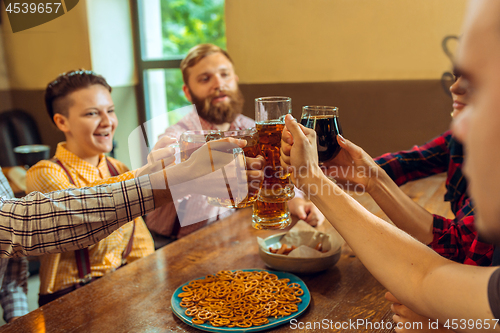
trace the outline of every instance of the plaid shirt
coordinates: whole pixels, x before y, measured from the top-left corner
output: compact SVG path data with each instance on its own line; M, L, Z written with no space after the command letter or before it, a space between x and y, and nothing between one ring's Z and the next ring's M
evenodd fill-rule
M407 182L419 179L443 172L447 172L445 201L449 201L456 219L449 219L433 214L433 230L434 240L428 245L442 256L455 261L470 265L487 266L491 265L494 246L478 240L478 235L474 225L474 211L475 207L467 193L467 181L462 173L463 155L462 145L453 139L450 130L421 146L415 146L411 150L394 153L387 153L375 159L376 163L380 165L399 187Z
M19 258L0 258L0 282L1 286L0 293L0 300L3 310L3 319L7 322L14 317L22 316L28 313L27 290L28 266L28 261L26 257ZM5 177L0 177L0 197L13 198L14 196L9 186Z
M34 192L21 199L11 199L13 195L7 180L0 170L0 257L5 258L15 256L37 255L75 250L87 247L98 242L126 223L153 210L154 202L151 183L148 176L133 179L123 182L89 188L63 190L46 194Z
M182 226L176 236L180 238L206 225L231 214L233 210L221 207L210 205L207 201L207 197L202 195L191 195L188 200L184 199L177 203L176 211L173 203L165 205L151 213L146 218L146 222L149 228L155 232L167 236L171 236L174 229L174 225L178 209L183 211L183 221L203 221L198 223ZM192 111L175 124L166 129L165 133L160 136L160 138L166 135L179 139L182 133L188 130L217 130L215 124L209 122L198 116L197 111ZM238 115L230 125L229 131L255 127L255 120L242 115ZM208 215L212 217L207 220Z
M125 223L154 209L154 204L150 182L147 176L123 183L93 188L57 192L46 195L35 193L22 199L15 199L8 182L0 168L0 277L2 285L0 292L0 302L3 308L5 321L28 313L27 298L27 258L6 258L13 256L23 256L66 251L84 247L97 242Z
M51 161L40 161L27 172L26 179L27 192L37 191L45 193L67 188L90 187L104 182L113 183L117 181L117 177L112 178L106 161L109 160L122 177L130 180L133 176L125 165L119 161L101 154L98 167L91 165L66 149L64 142L58 144L55 156L67 169L74 183L70 182L66 173L59 165ZM133 222L129 222L115 231L109 236L88 248L89 253L91 277L101 277L122 265L122 253L129 242L133 227ZM74 252L66 252L41 256L40 279L40 294L49 294L71 286L79 282L78 268L76 262ZM128 264L154 252L154 246L152 238L142 218L138 216L135 220L134 239L132 249L126 259Z

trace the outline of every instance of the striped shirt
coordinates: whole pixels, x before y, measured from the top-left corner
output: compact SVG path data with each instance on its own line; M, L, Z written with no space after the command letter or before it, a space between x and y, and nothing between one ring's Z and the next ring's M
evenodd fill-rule
M94 244L111 233L125 223L154 209L154 202L151 184L148 176L110 185L104 185L96 188L74 189L46 194L34 193L21 199L15 199L8 182L0 167L0 279L2 286L0 301L4 310L4 318L7 322L13 317L27 314L26 291L26 261L8 259L7 257L45 254L73 250Z
M12 191L4 174L0 171L0 257L24 256L63 252L84 248L96 243L110 234L115 230L135 218L154 210L154 201L151 183L148 176L133 179L123 182L89 188L64 190L45 194L34 192L20 199L13 199Z
M69 188L95 186L97 181L100 185L104 181L110 183L125 179L131 179L133 175L124 164L114 159L101 155L99 164L96 168L66 149L65 143L60 143L57 148L55 156L66 168L75 184L70 182L66 173L61 166L51 161L40 161L27 172L26 183L28 192L37 191L44 193ZM88 248L92 277L100 277L120 267L122 263L122 254L130 239L134 222L129 222L98 243ZM49 294L71 286L79 282L79 277L74 252L66 252L47 255L41 257L40 277L40 294ZM129 263L146 256L154 252L154 245L150 234L142 218L135 218L135 230L132 250L125 260ZM111 178L106 160L109 160L122 176Z

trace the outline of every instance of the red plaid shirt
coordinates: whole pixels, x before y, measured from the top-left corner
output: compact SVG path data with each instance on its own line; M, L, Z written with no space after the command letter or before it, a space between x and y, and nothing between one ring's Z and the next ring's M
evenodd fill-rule
M399 187L409 181L420 179L443 172L447 172L445 201L449 201L456 218L448 219L434 214L433 228L434 240L428 245L434 250L441 255L454 261L470 265L485 266L491 265L494 247L493 245L480 241L474 225L474 211L475 207L467 193L467 182L462 172L463 154L462 145L453 139L450 130L421 146L414 146L411 150L394 153L387 153L375 159L376 163L380 165Z

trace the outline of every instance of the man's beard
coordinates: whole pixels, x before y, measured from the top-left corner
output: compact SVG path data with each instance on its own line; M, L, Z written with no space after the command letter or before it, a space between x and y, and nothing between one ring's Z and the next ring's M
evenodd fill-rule
M238 86L235 91L225 91L217 92L209 96L205 99L198 98L188 87L191 96L192 102L196 107L199 116L208 122L216 124L230 123L234 121L239 114L241 114L244 102L244 98ZM229 103L222 102L214 105L212 104L212 100L221 95L227 95L229 98Z

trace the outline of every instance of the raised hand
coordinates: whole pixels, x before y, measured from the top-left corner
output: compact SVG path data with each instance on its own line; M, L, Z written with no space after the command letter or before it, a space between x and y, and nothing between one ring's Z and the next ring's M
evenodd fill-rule
M348 182L362 185L369 192L374 180L378 177L379 173L383 171L364 150L350 141L338 134L337 139L339 144L342 149L334 159L323 164L326 168L325 173L330 176L336 179L339 184L344 185L348 184Z
M320 176L322 173L318 165L318 159L316 145L316 132L303 126L295 121L291 115L287 115L285 119L285 127L282 134L281 151L280 159L282 167L286 169L290 172L292 181L295 185L307 194L308 190L304 188L307 183L315 178Z
M139 177L146 174L150 174L161 170L165 167L172 165L175 161L175 149L170 146L177 143L177 139L172 137L164 136L157 142L152 150L147 157L148 163L144 166L140 168L135 170L135 176Z

